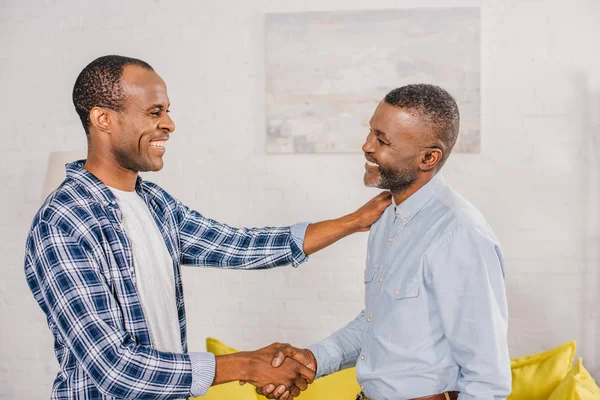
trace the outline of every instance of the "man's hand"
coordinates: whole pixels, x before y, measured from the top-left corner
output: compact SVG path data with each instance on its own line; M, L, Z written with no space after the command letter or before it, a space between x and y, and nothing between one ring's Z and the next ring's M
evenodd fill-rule
M316 373L317 367L317 363L316 359L311 351L307 349L300 349L290 345L291 344L281 344L277 349L275 356L272 360L272 366L278 368L290 358L304 365ZM271 399L285 400L289 399L290 393L283 385L281 385L276 388L272 383L261 388L256 389L257 393ZM293 393L290 394L294 397L298 397Z
M309 383L314 381L315 371L296 361L290 358L282 357L283 362L278 362L277 367L272 366L273 361L278 355L279 350L284 346L278 343L273 344L258 350L250 352L243 352L243 355L247 357L248 361L244 382L250 383L259 388L265 387L270 385L275 386L273 383L284 389L282 393L287 395L285 397L281 395L277 399L286 400L299 396L300 392L307 389Z
M388 191L383 191L353 213L348 216L352 218L356 221L358 231L368 231L373 223L377 221L385 210L391 203L391 193Z

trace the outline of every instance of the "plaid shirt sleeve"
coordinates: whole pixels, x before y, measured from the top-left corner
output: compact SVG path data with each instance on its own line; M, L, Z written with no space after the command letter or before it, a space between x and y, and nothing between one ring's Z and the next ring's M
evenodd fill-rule
M241 228L234 228L207 218L177 201L177 220L179 227L181 258L182 264L241 269L266 269L289 264L295 267L308 259L302 248L302 244L292 233L291 227ZM302 243L307 224L299 224L295 231L302 233Z
M28 279L36 296L43 298L49 323L58 333L56 340L64 341L85 373L90 377L101 393L114 398L175 399L189 396L192 383L192 374L190 358L187 354L178 354L157 351L149 347L137 345L133 336L114 325L113 316L121 314L120 307L111 294L111 290L101 271L98 258L94 257L83 239L70 236L57 227L42 221L34 226L28 239L26 261L31 267Z

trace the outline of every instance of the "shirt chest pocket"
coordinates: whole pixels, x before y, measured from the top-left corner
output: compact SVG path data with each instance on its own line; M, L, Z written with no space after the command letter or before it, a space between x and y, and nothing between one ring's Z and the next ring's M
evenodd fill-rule
M428 323L428 312L427 312L425 291L423 283L417 280L403 278L405 279L392 279L383 289L380 306L383 311L384 320L378 331L379 334L391 343L398 343L404 348L411 348L421 342L426 335Z
M417 298L422 290L422 282L412 279L407 279L403 278L394 280L386 286L385 290L388 295L394 300L398 300L409 299Z

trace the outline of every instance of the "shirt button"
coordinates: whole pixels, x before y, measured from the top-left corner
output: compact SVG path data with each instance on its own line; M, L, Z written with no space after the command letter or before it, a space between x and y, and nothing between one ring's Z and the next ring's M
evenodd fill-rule
M392 237L390 236L388 239L388 243L390 243L392 241Z
M397 296L400 294L400 290L396 290L395 293L396 297Z
M401 220L405 223L407 222L407 218L406 217Z
M378 283L382 283L382 277L379 277L378 279Z
M367 322L370 323L372 319L370 316L367 318Z
M366 356L365 358L365 355L361 355L360 359L363 360L365 360Z
M395 215L399 215L399 213L397 209L395 209Z

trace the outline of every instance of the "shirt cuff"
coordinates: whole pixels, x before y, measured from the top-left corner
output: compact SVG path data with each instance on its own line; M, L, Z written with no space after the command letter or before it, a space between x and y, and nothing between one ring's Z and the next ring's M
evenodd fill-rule
M304 223L298 223L294 225L291 226L291 232L292 238L296 244L300 249L303 249L304 239L305 241L305 236L307 228L310 223L306 222L302 222Z
M192 385L190 393L192 397L204 396L212 384L214 379L216 364L214 353L204 352L193 352L188 354L191 360L192 376Z
M334 372L330 364L329 359L329 355L327 351L323 345L319 344L314 344L308 347L308 348L313 354L317 362L317 369L315 379L328 375Z
M304 244L307 227L311 223L305 222L302 223L298 223L290 227L290 231L293 243L292 248L293 250L294 246L298 249L294 251L291 254L298 253L293 257L292 266L296 267L300 264L308 259L308 256L304 252Z

